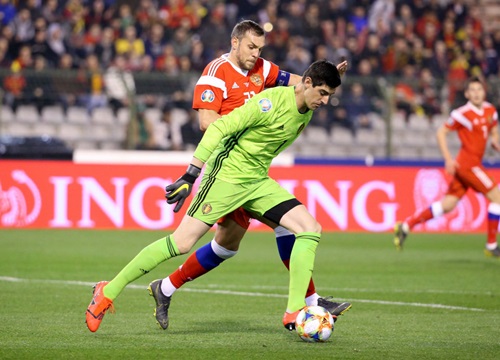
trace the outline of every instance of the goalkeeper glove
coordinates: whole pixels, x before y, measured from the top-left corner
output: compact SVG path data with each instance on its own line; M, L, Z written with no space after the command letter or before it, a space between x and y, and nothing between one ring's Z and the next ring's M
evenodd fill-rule
M185 174L172 184L165 187L166 195L165 195L168 204L172 204L177 203L174 209L174 212L178 212L184 204L185 200L190 194L194 183L202 170L196 166L190 164Z

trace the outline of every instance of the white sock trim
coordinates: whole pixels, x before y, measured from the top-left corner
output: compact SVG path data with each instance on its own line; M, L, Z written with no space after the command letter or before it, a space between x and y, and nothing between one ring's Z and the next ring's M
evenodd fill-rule
M496 241L495 243L486 243L486 247L488 250L492 250L496 249L498 245Z
M318 304L318 299L320 296L316 293L315 293L311 295L307 297L306 297L305 301L307 306L317 306Z
M494 215L500 215L500 204L494 203L490 203L488 206L488 213L490 213Z
M433 217L438 217L442 215L443 215L444 211L442 205L440 201L432 203L431 207L431 211L433 215Z
M232 257L236 255L238 251L235 251L229 250L223 247L216 242L215 239L212 239L211 244L212 249L216 255L223 259L227 259Z
M275 235L277 238L280 237L291 235L294 235L290 231L285 228L281 226L279 226L274 229Z
M164 279L163 278L161 285L161 289L162 293L166 296L172 296L177 289L174 286L171 282L169 277L168 277Z

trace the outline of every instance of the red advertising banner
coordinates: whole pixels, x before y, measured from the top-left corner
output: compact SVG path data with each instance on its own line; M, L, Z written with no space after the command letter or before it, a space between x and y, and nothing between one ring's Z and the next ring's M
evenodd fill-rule
M164 197L164 187L184 173L186 166L146 165L77 164L64 161L25 161L1 160L0 165L0 228L70 228L95 229L174 229L179 223L187 208L187 203L179 214L174 214L171 206L166 204ZM358 231L381 232L392 230L394 223L441 198L446 190L448 180L441 168L343 166L323 166L302 165L286 167L271 167L270 175L301 201L318 220L325 231ZM421 231L479 232L486 230L487 201L483 196L469 191L454 211L446 216L432 220L414 230ZM266 226L254 220L250 229L267 230ZM500 169L488 170L498 179L500 175Z

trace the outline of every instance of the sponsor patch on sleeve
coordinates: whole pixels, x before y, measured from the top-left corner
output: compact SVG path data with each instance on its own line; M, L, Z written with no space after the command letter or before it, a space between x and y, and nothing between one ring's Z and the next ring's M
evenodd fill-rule
M211 90L206 90L201 94L201 98L202 102L206 102L210 103L214 101L215 97L215 95L213 91Z
M262 112L267 112L271 110L272 106L272 104L270 100L266 98L264 98L259 101L259 105Z

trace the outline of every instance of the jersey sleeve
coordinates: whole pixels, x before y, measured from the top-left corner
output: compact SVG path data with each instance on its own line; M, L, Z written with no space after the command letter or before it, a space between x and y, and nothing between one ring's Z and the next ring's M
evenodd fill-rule
M227 94L226 82L224 80L224 70L219 67L221 59L216 59L207 65L198 81L197 82L194 89L192 108L196 110L201 109L213 110L218 113L220 113L222 106L222 102Z
M264 71L266 71L266 67L270 69L267 76L266 77L265 86L263 87L268 88L278 86L278 80L280 72L280 70L279 66L267 60L264 60Z
M230 113L221 117L209 125L201 141L198 145L193 156L205 163L222 140L224 138L229 135L235 134L250 127L259 125L267 122L270 115L262 111L262 103L258 101L257 102L255 97L244 105L234 110Z
M457 110L453 110L450 114L449 118L447 120L444 125L450 130L455 130L459 129L462 125L460 124L463 122L464 118L463 114L459 111Z

